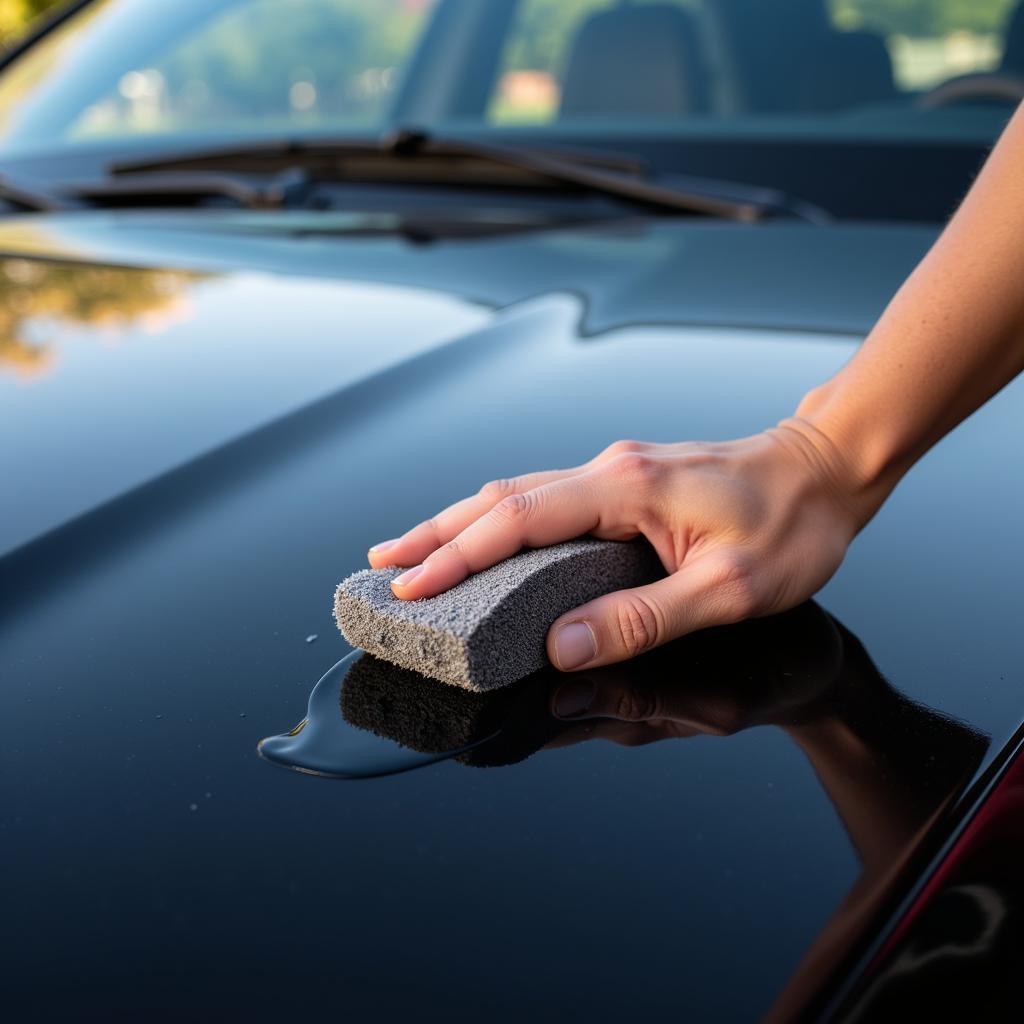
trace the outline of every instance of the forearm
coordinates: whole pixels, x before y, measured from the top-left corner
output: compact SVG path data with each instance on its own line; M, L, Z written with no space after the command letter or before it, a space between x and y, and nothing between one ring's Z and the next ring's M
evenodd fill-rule
M834 377L807 395L793 418L780 425L798 430L830 449L865 519L870 517L902 475L930 447L1024 369L1024 107L1017 112L963 204L925 259L901 288L853 359Z
M903 473L933 444L1024 368L1024 113L1018 112L964 203L930 253L898 293L853 359L832 379L806 396L794 416L771 431L725 443L682 442L673 446L620 441L579 466L493 481L397 538L370 548L373 567L403 566L407 571L391 580L392 591L402 601L432 597L526 547L540 547L585 534L619 542L643 535L659 555L667 575L651 584L601 596L560 616L550 627L546 646L552 663L565 672L617 662L691 631L789 609L819 590L839 567L852 537L871 518Z

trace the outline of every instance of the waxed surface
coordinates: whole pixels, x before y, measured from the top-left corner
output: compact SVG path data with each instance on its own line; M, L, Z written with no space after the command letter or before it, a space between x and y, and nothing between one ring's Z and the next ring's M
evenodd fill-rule
M296 725L318 678L349 651L331 619L336 582L364 563L366 550L499 476L580 463L614 440L741 437L790 412L801 394L850 358L855 337L707 325L789 315L805 299L820 324L859 303L865 320L878 311L868 297L896 287L914 248L850 229L742 228L674 221L649 228L431 246L321 241L288 244L328 270L315 281L263 246L263 275L225 270L180 286L181 305L109 339L103 324L66 325L52 337L52 362L34 377L0 377L10 536L43 535L0 562L0 789L6 887L3 944L6 1011L16 1019L179 1020L189 1016L280 1020L306 1010L360 1020L482 1015L494 1021L657 1017L750 1022L765 1013L862 870L848 831L805 752L775 724L629 744L583 728L508 767L482 769L454 761L367 782L334 782L283 771L256 756L257 740ZM858 540L820 603L858 637L892 688L989 738L990 758L1022 720L1018 552L1024 477L1018 472L1024 389L1010 386L920 463ZM103 268L51 263L87 295ZM517 297L507 268L542 263L546 281L525 281ZM592 304L572 286L608 262ZM125 305L154 270L121 271ZM409 323L437 332L425 350L409 353ZM501 297L500 308L470 304L461 288ZM26 296L54 282L29 276L15 263ZM120 235L112 217L100 240L112 254ZM677 681L684 691L710 666L701 665ZM31 338L48 322L24 312ZM918 774L931 771L927 736ZM899 719L908 748L914 719Z

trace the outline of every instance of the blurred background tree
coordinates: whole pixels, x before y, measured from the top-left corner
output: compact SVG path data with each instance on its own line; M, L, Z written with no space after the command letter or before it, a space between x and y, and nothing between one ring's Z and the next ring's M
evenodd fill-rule
M65 0L0 0L0 45L6 45L24 33L33 20L47 10L57 6Z
M1008 0L831 0L833 15L838 23L848 28L869 27L887 36L896 35L912 38L941 37L957 31L983 33L992 31L993 26L1001 24L1009 5Z
M993 22L1007 7L1006 0L826 0L840 24L852 27L868 24L885 33L913 37L940 36L952 30L990 31ZM550 62L553 48L565 26L573 24L586 9L604 6L597 0L532 0L523 6L527 23L510 62L512 67L544 67L546 56ZM22 34L35 18L47 11L62 4L66 0L0 0L0 44L8 43Z
M108 95L94 103L75 130L92 134L238 125L241 119L257 120L266 131L277 121L289 127L297 122L366 127L377 123L430 8L432 0L239 0L234 4L216 5L208 27L125 75ZM1016 0L788 0L781 8L812 13L817 4L839 29L866 29L883 36L892 58L898 87L910 91L924 90L949 77L995 67L1000 56L1004 26ZM515 24L501 62L502 77L488 116L495 122L544 122L555 115L568 42L587 16L620 0L519 0ZM36 19L66 0L0 0L0 45L14 41ZM181 0L137 0L145 8L172 7ZM666 0L687 8L714 4L718 0ZM752 5L780 0L747 0Z
M83 266L16 259L0 260L0 374L11 373L23 379L38 378L54 370L59 360L59 349L71 337L103 338L108 341L149 333L158 333L189 314L188 294L192 288L213 275L195 272Z

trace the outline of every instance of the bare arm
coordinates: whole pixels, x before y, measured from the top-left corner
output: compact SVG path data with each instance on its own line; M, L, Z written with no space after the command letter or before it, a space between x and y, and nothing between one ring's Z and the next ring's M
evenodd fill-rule
M411 566L392 586L403 600L432 596L525 547L544 546L586 533L622 541L642 534L654 545L669 575L653 585L604 596L559 618L548 633L548 653L557 668L573 670L619 661L695 629L786 609L815 593L837 570L849 544L916 459L1024 368L1024 108L1017 112L963 204L930 252L896 295L858 352L836 376L807 395L793 417L758 435L730 442L659 445L621 441L581 466L493 482L395 540L379 544L368 553L372 566Z
M1024 106L1018 110L960 208L926 257L904 284L855 356L836 376L806 396L794 417L783 424L820 433L844 458L850 486L861 489L868 516L920 456L1024 369Z

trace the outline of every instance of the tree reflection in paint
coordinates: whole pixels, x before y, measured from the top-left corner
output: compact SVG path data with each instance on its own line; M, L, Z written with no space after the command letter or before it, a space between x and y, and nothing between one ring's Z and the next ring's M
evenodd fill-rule
M153 334L188 316L187 286L208 275L178 271L89 266L10 259L0 261L0 372L31 381L53 371L59 363L58 347L70 329L86 326L96 329L101 337L116 341L131 329Z

